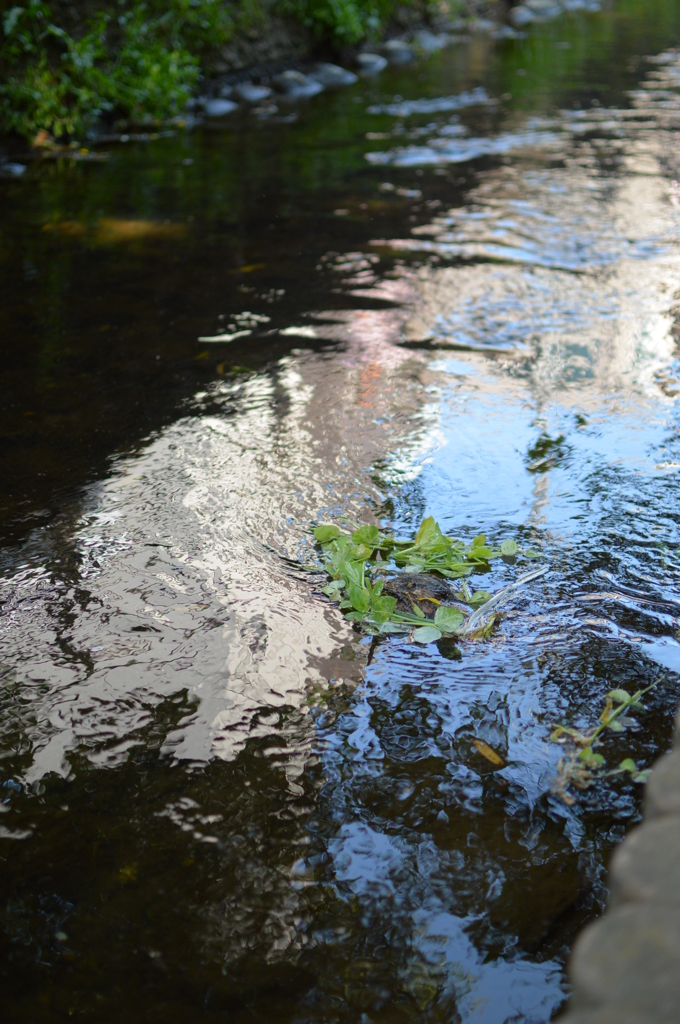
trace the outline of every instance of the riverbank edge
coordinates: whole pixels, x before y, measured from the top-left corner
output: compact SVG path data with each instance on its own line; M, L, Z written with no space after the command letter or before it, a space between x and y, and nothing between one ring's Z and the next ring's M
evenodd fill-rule
M489 27L492 21L497 27L505 23L513 0L439 0L439 3L396 4L392 15L373 40L364 39L354 45L347 45L329 34L321 35L297 20L269 11L262 25L236 32L207 65L206 79L225 74L235 81L281 70L281 66L291 67L297 63L309 64L320 58L336 60L341 64L352 64L358 52L382 46L387 40L409 36L419 30L468 32L477 22Z
M559 1024L676 1024L680 1018L680 709L676 715L673 748L656 762L646 788L643 805L643 822L629 833L614 853L609 870L610 901L604 915L584 929L574 945L568 970L572 986L572 996L566 1013L559 1017Z
M378 50L422 36L429 42L415 43L414 55L427 55L444 43L429 48L432 40L498 28L506 22L511 0L390 0L381 24L376 21L373 31L352 43L344 42L341 28L311 15L279 0L256 0L250 16L237 19L226 43L193 37L176 43L177 53L170 54L171 39L153 37L158 25L135 38L134 54L120 42L128 60L138 61L159 46L166 57L190 63L195 74L187 108L163 113L152 109L157 100L158 82L149 80L149 111L122 111L112 120L111 110L121 96L101 92L96 74L80 81L78 71L105 57L104 38L95 32L97 10L102 17L102 0L64 6L55 0L55 24L45 25L52 8L46 8L43 20L30 25L38 34L29 46L20 31L7 28L17 7L4 16L0 30L0 63L7 81L0 89L0 166L5 148L18 140L36 148L78 148L84 141L92 142L102 127L127 132L136 128L159 128L193 113L196 98L227 97L232 86L242 84L266 86L282 72L308 71L321 60L367 71L357 58L361 52ZM46 55L44 39L58 36L66 46L64 72L60 79ZM156 71L167 79L163 86L169 92L188 89L180 71L175 74L159 60ZM102 108L92 125L83 124L83 93L92 109ZM6 113L15 106L28 106L24 116ZM148 82L135 80L133 92L142 93ZM398 52L390 52L390 63L401 63ZM78 46L85 46L84 57L75 52Z

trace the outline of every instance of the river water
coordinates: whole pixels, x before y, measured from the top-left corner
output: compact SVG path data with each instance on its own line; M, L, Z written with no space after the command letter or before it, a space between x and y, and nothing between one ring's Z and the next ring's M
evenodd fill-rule
M680 436L676 309L680 280L680 9L667 0L624 0L601 14L579 13L536 27L526 39L495 41L480 35L423 61L293 107L94 148L80 159L34 163L19 180L2 180L3 385L0 785L0 1003L5 1021L245 1022L548 1022L566 999L565 960L578 928L602 909L609 852L638 818L642 788L626 773L611 775L565 802L553 786L563 749L548 739L553 726L593 727L610 689L654 686L642 711L601 748L610 769L629 756L643 769L668 746L680 688ZM549 571L514 598L490 640L449 649L393 637L374 644L344 622L308 571L311 522L343 515L410 533L427 513L457 536L513 537L540 550ZM474 582L493 590L517 578L521 565L502 564ZM502 754L502 770L483 758L474 739Z

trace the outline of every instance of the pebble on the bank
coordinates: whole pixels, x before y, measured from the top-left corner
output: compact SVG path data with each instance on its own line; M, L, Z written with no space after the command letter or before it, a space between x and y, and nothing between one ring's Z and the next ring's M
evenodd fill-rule
M269 98L272 94L271 88L263 85L257 85L250 82L238 83L234 88L234 93L244 102L255 104L259 103Z
M236 110L238 105L231 100L223 98L210 98L205 100L204 105L204 111L207 117L222 117Z
M312 77L322 84L324 87L329 88L348 86L354 84L358 81L358 76L351 71L340 66L330 63L318 63L312 72Z
M356 63L360 73L366 75L379 73L386 67L388 62L386 57L372 52L360 52L356 58Z
M315 95L322 91L324 87L317 79L294 70L288 70L276 76L271 82L277 90L292 99L297 98L310 97Z

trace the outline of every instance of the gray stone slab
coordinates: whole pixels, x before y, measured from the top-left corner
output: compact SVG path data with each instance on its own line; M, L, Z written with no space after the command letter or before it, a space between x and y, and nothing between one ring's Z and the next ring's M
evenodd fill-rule
M680 817L667 816L646 823L632 831L615 852L611 862L609 877L612 907L628 902L638 902L651 901L676 908L676 913L680 914ZM678 1015L680 1020L680 1006Z
M603 1009L591 1011L571 1011L565 1015L558 1018L554 1024L652 1024L647 1011L632 1010L619 1004L613 1004Z
M646 1014L647 1024L677 1024L680 1017L680 915L676 909L656 904L626 904L610 911L600 920L586 928L577 941L572 956L570 970L574 991L572 1011L604 1010L618 1005L629 1014L638 1013Z
M644 814L645 820L651 820L664 815L680 815L680 750L675 750L661 757L655 764L646 787L644 802Z

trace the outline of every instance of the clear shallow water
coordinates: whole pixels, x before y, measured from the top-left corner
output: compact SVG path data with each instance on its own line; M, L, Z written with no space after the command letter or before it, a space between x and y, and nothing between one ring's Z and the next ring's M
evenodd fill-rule
M678 696L678 374L674 330L679 273L677 168L678 58L652 60L678 41L675 5L629 3L608 14L550 23L528 40L498 45L483 39L300 109L297 122L237 123L111 150L109 162L40 165L4 189L5 362L1 766L2 1008L7 1019L382 1021L548 1022L565 997L564 960L575 933L601 907L606 858L638 814L640 788L617 776L567 805L549 792L561 750L547 739L556 721L583 727L595 721L610 687L638 688L665 674L639 723L603 750L612 766L630 755L643 767L667 746ZM463 644L459 660L397 639L367 644L323 601L304 569L309 521L340 512L409 529L430 512L452 533L518 536L542 549L551 571L514 600L490 642ZM474 748L476 738L500 750L508 766L496 772ZM482 582L491 589L513 580L519 569L503 564ZM196 340L250 330L227 344Z

